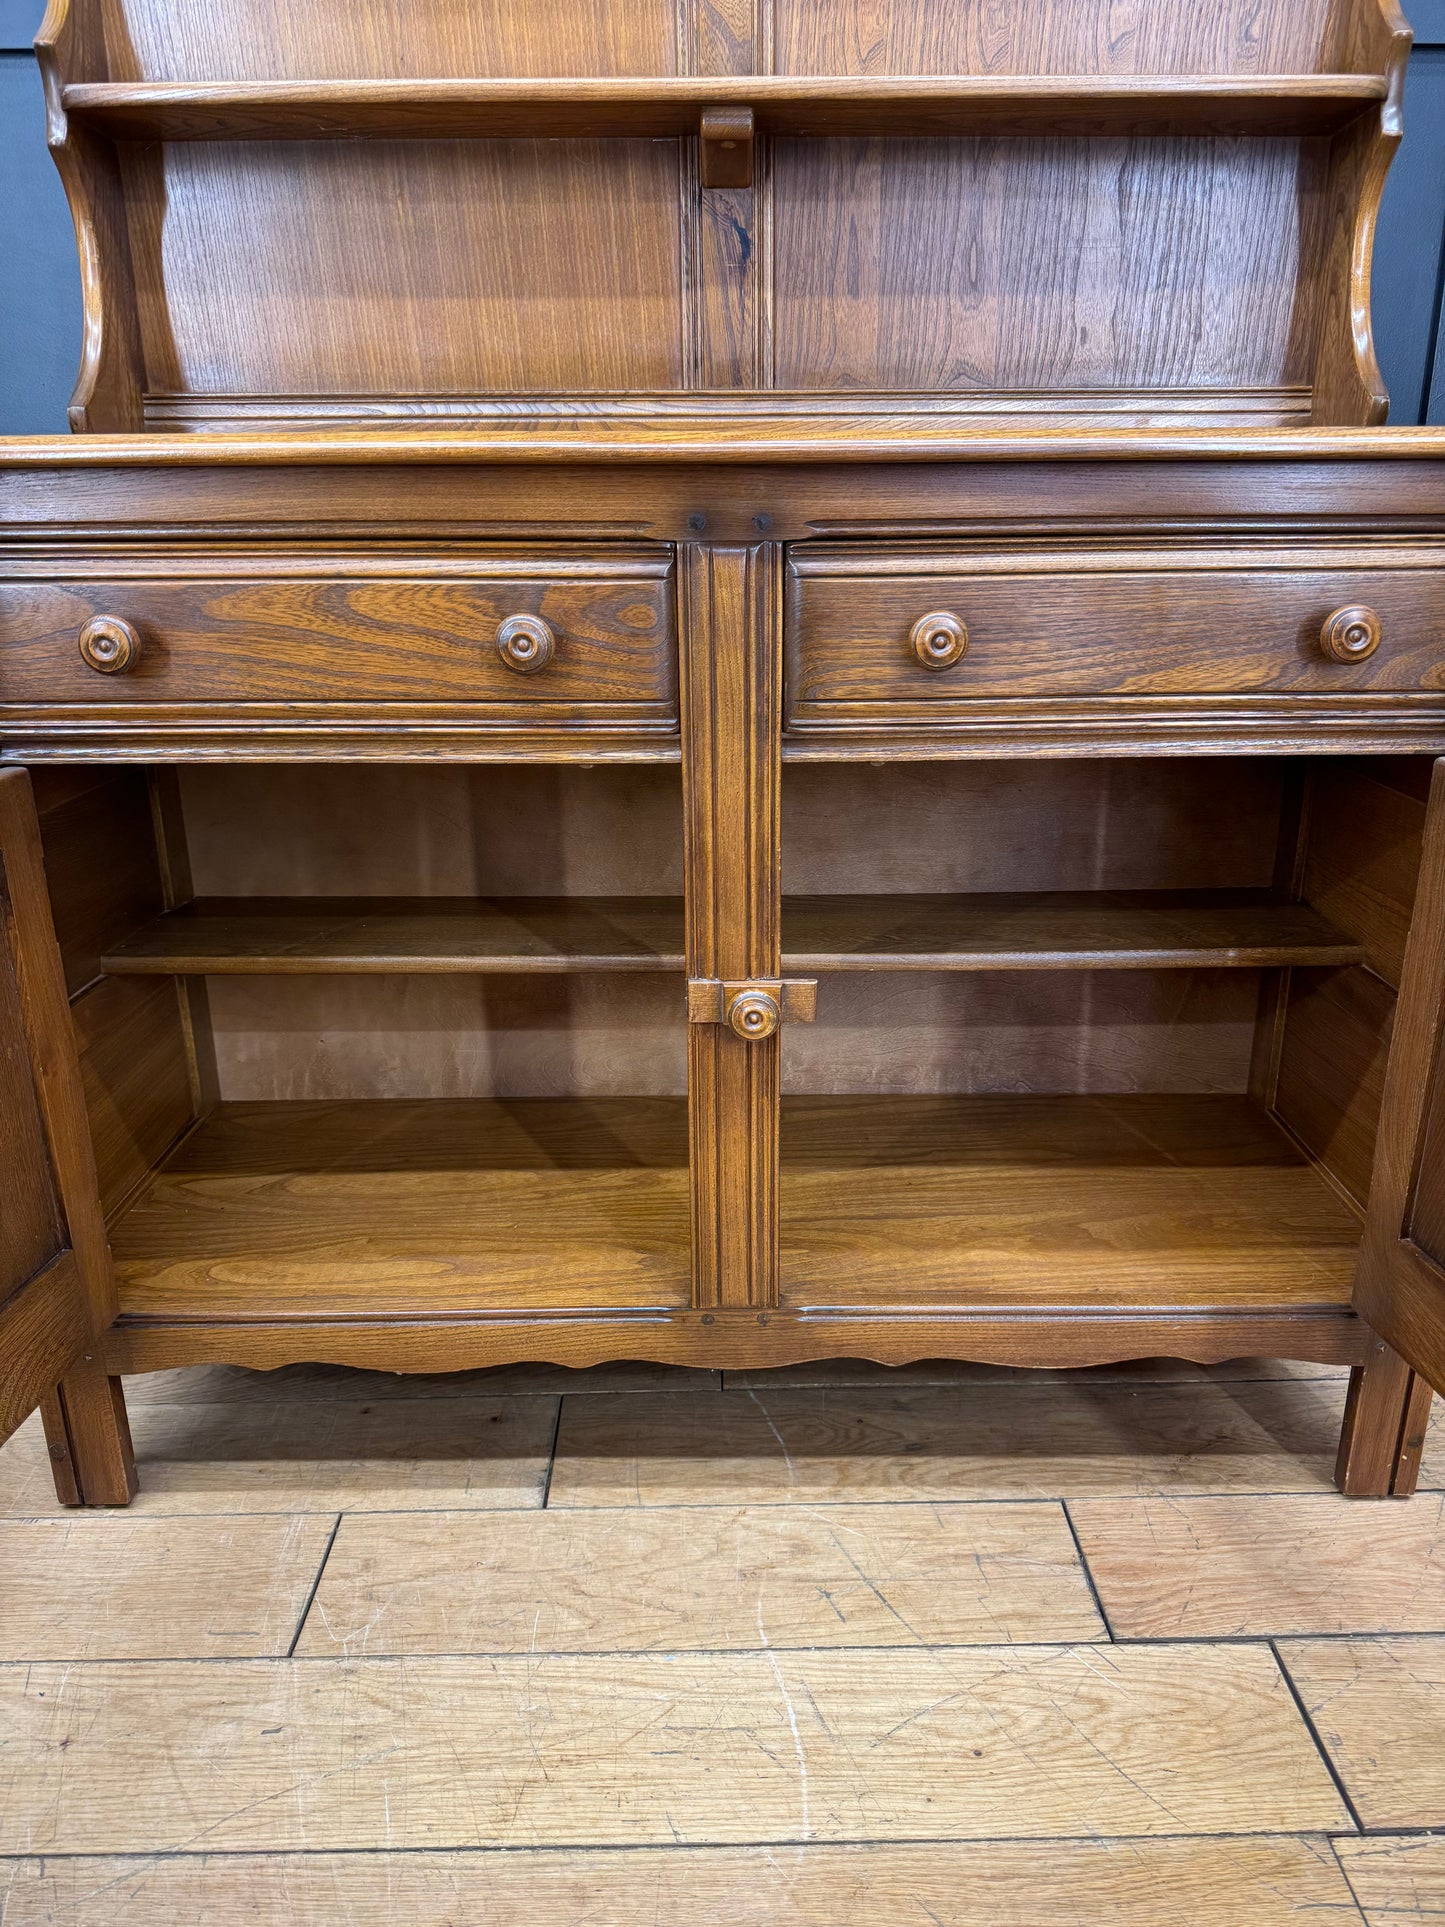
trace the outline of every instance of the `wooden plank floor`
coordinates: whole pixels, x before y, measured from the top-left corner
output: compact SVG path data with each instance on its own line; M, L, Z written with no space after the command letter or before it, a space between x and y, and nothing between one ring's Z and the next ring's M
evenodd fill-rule
M1262 1927L1327 1920L1383 1927L1440 1918L1445 1894L1445 1449L1432 1444L1419 1497L1406 1505L1346 1503L1328 1488L1344 1378L1331 1368L1248 1360L1210 1369L1160 1362L1053 1376L925 1363L896 1372L849 1362L722 1376L629 1364L579 1374L544 1366L421 1380L303 1366L265 1376L215 1367L130 1382L143 1495L128 1512L78 1514L57 1508L34 1423L0 1450L0 1919L6 1927L293 1927L293 1923L619 1927L685 1918L704 1927L1036 1927Z

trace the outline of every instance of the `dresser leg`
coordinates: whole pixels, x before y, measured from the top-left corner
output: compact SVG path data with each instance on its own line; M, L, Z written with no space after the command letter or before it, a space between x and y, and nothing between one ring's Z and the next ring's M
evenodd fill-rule
M42 1416L58 1499L62 1505L125 1506L139 1488L121 1379L108 1376L96 1365L82 1365L55 1388L42 1402Z
M1382 1339L1374 1338L1367 1362L1351 1372L1335 1476L1339 1489L1350 1497L1409 1498L1415 1491L1431 1405L1431 1390Z

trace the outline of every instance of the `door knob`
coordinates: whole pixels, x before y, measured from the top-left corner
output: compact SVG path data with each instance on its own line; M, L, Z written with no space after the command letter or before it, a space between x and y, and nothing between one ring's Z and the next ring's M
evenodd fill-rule
M83 662L92 670L104 674L126 673L138 665L142 652L141 638L135 627L119 617L100 615L87 620L80 631L78 642L79 653Z
M1379 647L1382 639L1382 624L1377 613L1363 604L1339 609L1327 619L1321 631L1321 647L1324 654L1332 660L1346 664L1362 661L1373 655Z
M966 625L951 612L941 611L922 616L910 630L910 641L914 654L923 666L932 670L946 669L960 661L967 652L969 641Z
M555 653L555 635L550 625L540 617L522 614L509 617L501 624L497 634L497 648L503 662L509 669L521 674L533 674L546 667Z

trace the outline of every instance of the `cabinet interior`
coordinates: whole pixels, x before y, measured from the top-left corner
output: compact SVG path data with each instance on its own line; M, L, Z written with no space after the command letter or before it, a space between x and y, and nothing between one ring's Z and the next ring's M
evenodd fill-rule
M35 773L46 860L120 1285L122 1316L234 1320L562 1307L680 1307L691 1299L680 778L673 766L228 766L152 770L72 767ZM1027 1305L1325 1306L1348 1303L1423 829L1428 759L1177 759L789 765L783 783L784 971L819 978L817 1024L787 1026L783 1051L781 1287L784 1306Z

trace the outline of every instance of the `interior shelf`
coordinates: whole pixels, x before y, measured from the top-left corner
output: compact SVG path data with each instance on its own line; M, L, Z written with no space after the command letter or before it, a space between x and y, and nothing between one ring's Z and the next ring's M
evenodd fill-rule
M129 1321L273 1322L685 1304L690 1261L685 1102L664 1099L225 1103L187 1136L111 1230L122 1316ZM781 1218L783 1304L796 1307L947 1305L952 1308L1339 1311L1348 1305L1361 1228L1352 1212L1262 1109L1242 1096L804 1097L784 1100Z
M946 970L1326 966L1359 962L1363 949L1306 905L1279 902L1263 891L798 897L784 900L784 968L790 971ZM113 975L502 973L683 970L683 904L675 898L538 898L480 899L202 899L162 916L110 950L101 963Z
M797 1308L908 1306L1304 1311L1348 1306L1361 1236L1357 1217L1260 1105L1237 1096L987 1096L805 1097L784 1100L781 1224L783 1304Z
M1335 131L1387 96L1383 75L1334 73L1261 76L1143 75L1121 77L967 76L888 78L760 76L716 78L528 79L73 83L62 91L66 113L115 139L145 141L548 137L672 137L695 133L704 107L750 108L760 133L799 136L940 136L1210 134L1311 135Z
M862 896L833 896L784 900L784 966L788 971L1181 968L1344 964L1360 960L1363 948L1306 905L1279 902L1267 892L1157 892Z
M684 969L682 901L669 898L528 898L307 899L303 898L197 899L140 929L102 958L102 969L113 975L369 973L510 973Z
M691 1264L686 1102L663 1099L231 1103L218 1106L176 1149L110 1231L122 1316L240 1321L433 1315L489 1310L679 1306L689 1299Z

